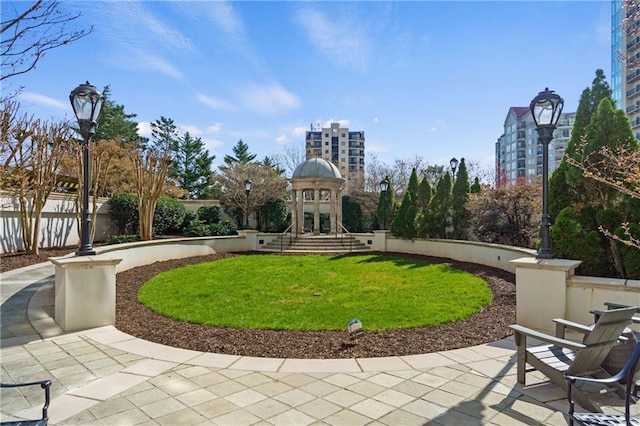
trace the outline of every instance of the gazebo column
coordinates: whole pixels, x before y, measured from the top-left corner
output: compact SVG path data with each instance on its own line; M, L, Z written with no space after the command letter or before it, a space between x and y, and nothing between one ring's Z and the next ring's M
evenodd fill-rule
M338 231L338 232L342 232L342 227L341 225L343 221L342 214L342 191L340 188L337 193L337 219L338 223L336 224Z
M291 202L291 231L289 231L293 234L297 234L299 229L298 225L297 204L297 191L296 189L292 189Z
M336 223L337 219L336 214L336 193L334 189L330 189L330 233L333 234L337 234L337 228Z
M314 191L314 216L313 233L315 234L319 234L320 232L320 214L319 210L320 200L320 193L319 189L315 188Z
M298 206L298 230L300 233L304 233L304 189L300 189L299 191L298 189L298 195L299 199Z

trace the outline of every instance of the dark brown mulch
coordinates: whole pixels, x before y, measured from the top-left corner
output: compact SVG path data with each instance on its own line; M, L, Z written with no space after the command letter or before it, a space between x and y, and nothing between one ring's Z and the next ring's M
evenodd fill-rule
M38 254L27 254L23 252L13 253L9 253L0 255L0 272L4 272L48 261L50 257L58 257L73 253L77 250L77 246L72 247L40 249Z
M211 261L240 254L222 254L159 262L117 274L117 302L116 327L122 331L146 340L180 348L225 354L264 357L291 358L317 358L321 359L340 358L397 356L426 353L467 347L498 340L512 334L508 326L515 322L515 275L501 270L480 265L443 259L393 253L398 256L427 259L473 273L485 279L494 296L492 303L466 320L438 326L381 332L366 332L355 340L349 338L345 328L345 332L302 332L234 329L200 325L174 320L160 315L137 303L137 294L140 287L151 278L162 271L198 262Z

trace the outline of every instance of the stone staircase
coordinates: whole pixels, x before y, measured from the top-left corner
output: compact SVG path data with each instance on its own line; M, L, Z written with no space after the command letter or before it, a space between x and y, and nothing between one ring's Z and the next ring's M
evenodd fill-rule
M368 252L372 249L367 245L357 240L352 236L347 234L337 235L307 235L289 236L289 234L285 234L270 242L261 247L260 251L284 252L293 253L339 253L362 252Z

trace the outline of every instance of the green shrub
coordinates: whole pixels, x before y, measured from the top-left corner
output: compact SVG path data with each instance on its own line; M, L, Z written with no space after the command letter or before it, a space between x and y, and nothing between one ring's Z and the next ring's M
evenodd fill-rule
M154 233L157 235L164 235L172 233L179 233L185 216L187 212L183 204L176 199L168 197L160 197L157 202L154 213L153 222Z
M360 204L349 195L344 195L342 199L343 225L351 232L363 232L363 215L362 210Z
M208 224L216 223L220 221L220 208L217 206L201 206L197 211L197 219L204 222Z
M109 237L105 243L109 245L114 244L120 244L124 243L140 241L140 239L139 235L114 235L116 236Z
M185 215L182 223L180 227L181 230L184 235L185 231L192 221L198 219L196 213L191 212L187 211Z
M193 219L189 224L184 230L184 235L190 237L202 237L211 235L209 225L198 219Z
M118 233L121 234L132 233L136 232L138 225L138 214L137 195L132 193L118 193L113 195L109 201L109 218L115 223L118 228Z
M237 233L236 231L228 220L216 223L209 225L209 235L215 236L219 236L236 235Z

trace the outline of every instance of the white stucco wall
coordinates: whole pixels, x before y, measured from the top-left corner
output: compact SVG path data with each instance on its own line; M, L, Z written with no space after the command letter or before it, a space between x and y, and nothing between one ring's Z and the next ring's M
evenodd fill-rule
M43 209L39 234L39 247L53 247L76 246L79 242L78 227L76 219L75 195L54 193L50 195ZM0 193L0 253L7 253L19 251L24 249L20 219L20 214L18 201L7 194ZM99 199L97 206L97 213L94 242L104 241L116 231L112 226L108 216L108 199ZM92 203L89 210L93 210Z

